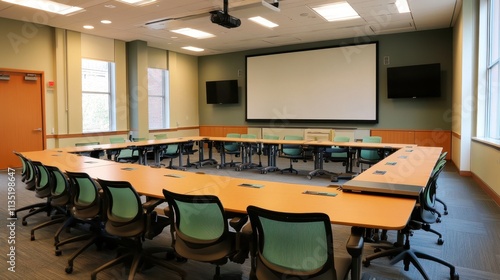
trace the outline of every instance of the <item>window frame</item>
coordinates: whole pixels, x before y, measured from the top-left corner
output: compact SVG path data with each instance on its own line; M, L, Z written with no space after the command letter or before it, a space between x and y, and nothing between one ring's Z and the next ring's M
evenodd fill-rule
M83 99L86 94L100 94L108 96L108 112L109 130L85 130L84 121L86 115L82 106L82 133L89 133L108 132L116 130L116 92L115 75L116 77L115 63L103 60L94 59L86 58L82 58L82 69L81 67L82 75L82 105L84 104ZM108 90L98 91L88 91L84 90L83 80L84 68L84 60L103 62L107 63L107 68L108 80L107 82Z
M149 67L148 70L148 104L151 97L157 98L161 98L162 102L162 123L161 127L152 127L151 120L151 111L148 107L148 126L149 130L153 130L170 129L170 107L169 78L169 73L168 69L157 68ZM150 70L156 70L161 71L161 83L162 87L161 90L161 94L152 94L150 80L151 82L150 75Z

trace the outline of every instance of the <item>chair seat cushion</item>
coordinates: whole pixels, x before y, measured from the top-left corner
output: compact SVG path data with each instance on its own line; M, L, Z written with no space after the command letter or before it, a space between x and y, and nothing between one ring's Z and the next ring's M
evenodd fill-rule
M188 243L179 238L176 239L174 247L175 251L180 255L186 258L202 262L211 262L215 263L214 259L215 260L225 260L228 255L234 250L232 244L234 244L234 235L231 234L229 237L220 242L214 244L210 246L202 247L198 245Z

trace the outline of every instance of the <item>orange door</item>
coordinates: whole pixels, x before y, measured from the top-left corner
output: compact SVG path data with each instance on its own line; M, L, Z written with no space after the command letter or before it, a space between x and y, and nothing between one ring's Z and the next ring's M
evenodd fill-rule
M34 74L36 76L26 76L32 74L0 71L0 137L1 141L0 150L0 169L5 169L9 167L21 167L21 162L13 153L13 151L34 151L44 149L44 132L42 84L42 78L40 73Z

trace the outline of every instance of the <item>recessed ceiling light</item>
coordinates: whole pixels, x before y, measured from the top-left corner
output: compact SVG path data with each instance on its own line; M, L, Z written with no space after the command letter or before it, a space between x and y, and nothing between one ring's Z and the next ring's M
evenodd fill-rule
M410 12L408 4L406 0L396 0L395 4L397 8L399 13L408 13Z
M344 2L339 2L313 7L311 8L326 20L331 22L332 21L337 21L353 19L361 17L358 14L347 2L343 1Z
M22 6L36 9L59 14L63 15L67 15L81 11L84 11L84 9L76 6L71 6L63 4L48 0L2 0L3 2L7 2L13 4Z
M188 36L199 39L203 39L207 38L216 37L213 34L198 30L190 28L180 28L182 29L171 30L171 32L172 32L185 35Z
M264 18L260 16L255 16L257 17L252 17L248 19L254 22L269 28L273 28L279 26L279 25Z
M101 20L101 23L106 24L110 24L113 23L109 20Z
M152 2L156 2L156 0L117 0L119 1L130 5L139 6L154 3Z
M93 29L94 29L94 26L90 25L84 25L83 28L86 29L90 29L88 30Z
M191 51L200 52L204 51L204 49L191 46L185 46L187 47L182 47L182 49L190 50Z

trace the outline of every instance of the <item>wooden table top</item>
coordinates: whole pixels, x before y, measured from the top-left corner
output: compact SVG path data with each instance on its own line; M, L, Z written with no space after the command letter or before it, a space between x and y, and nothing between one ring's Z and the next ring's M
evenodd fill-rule
M278 211L295 212L320 212L328 214L333 224L390 229L400 229L405 227L416 203L416 199L364 194L345 193L335 187L325 187L255 180L197 173L109 161L68 153L76 148L89 148L94 149L91 145L80 147L71 147L66 150L58 149L35 152L22 152L27 158L58 167L64 171L74 171L85 172L94 178L130 182L139 194L152 197L163 198L162 190L165 188L178 193L217 195L228 212L244 213L249 204ZM431 149L409 148L405 146L375 166L385 166L385 162L393 160L399 156L406 155L406 161L388 167L385 178L373 176L366 172L359 175L354 180L368 182L381 182L422 184L425 177L431 174L427 171L420 171L420 166L431 163L435 155L439 156L440 148ZM206 136L142 141L141 145L164 143L175 143L181 141L196 141L207 139ZM209 141L255 141L264 140L268 143L283 143L284 140L209 137ZM335 145L335 142L318 141L326 145ZM286 142L296 142L305 143L308 141L296 140L286 140ZM392 176L392 169L399 172L400 176ZM324 194L304 194L308 191ZM123 143L124 144L136 144L141 142ZM412 153L404 149L413 149ZM348 142L353 145L358 142Z

